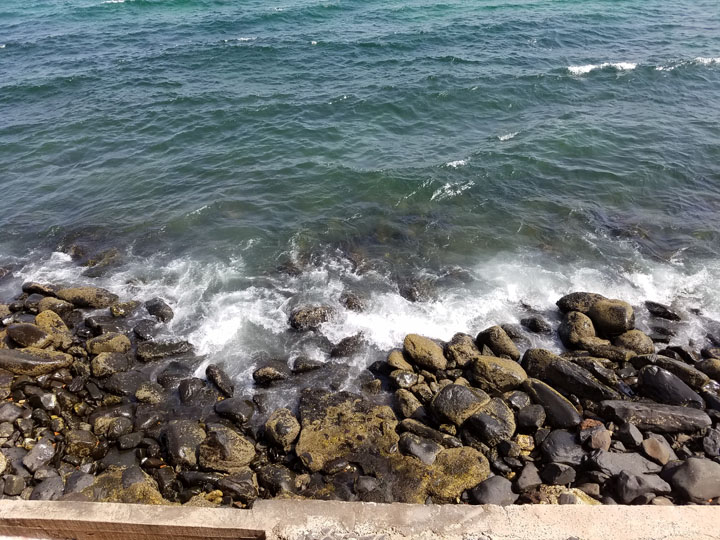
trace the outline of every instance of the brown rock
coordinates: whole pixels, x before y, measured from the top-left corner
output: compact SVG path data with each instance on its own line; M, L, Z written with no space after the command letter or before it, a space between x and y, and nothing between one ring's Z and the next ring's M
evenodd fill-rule
M499 326L493 326L479 333L476 339L478 346L486 345L497 355L505 355L516 361L520 359L520 353L517 347L503 329Z
M410 334L405 337L404 344L404 350L413 363L422 368L427 369L432 371L445 369L447 366L447 360L444 355L442 347L430 339L416 334Z

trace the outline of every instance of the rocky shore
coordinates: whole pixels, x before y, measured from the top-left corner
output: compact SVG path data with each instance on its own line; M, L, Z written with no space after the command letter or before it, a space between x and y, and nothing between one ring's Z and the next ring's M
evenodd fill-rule
M579 291L558 299L559 327L538 315L523 319L520 325L492 326L473 336L458 333L447 343L412 333L400 347L368 369L372 375L359 394L311 387L304 388L296 408L269 410L259 395L240 395L221 365L205 365L188 342L159 338L163 325L173 318L173 309L159 297L145 302L119 298L105 289L25 282L14 301L0 305L0 491L5 498L249 507L258 498L305 498L380 502L500 504L718 504L720 492L720 336L708 335L706 344L666 345L681 317L666 306L647 301L643 307L657 323L651 336L635 328L635 309L625 302ZM257 388L266 388L309 372L325 369L322 363L298 357L290 369L270 363L252 374ZM317 332L333 313L325 305L296 308L287 323L296 333ZM530 348L528 335L557 333L565 351ZM361 334L337 342L329 355L340 362L363 344ZM340 300L348 310L363 310L363 300L348 294Z

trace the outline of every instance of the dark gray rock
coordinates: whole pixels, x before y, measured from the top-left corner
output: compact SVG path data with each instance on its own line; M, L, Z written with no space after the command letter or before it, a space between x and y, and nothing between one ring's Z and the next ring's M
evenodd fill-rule
M536 404L532 404L520 409L517 414L517 425L520 430L527 430L534 431L539 428L545 423L546 415L544 408L540 405Z
M235 501L248 505L252 503L257 498L258 494L256 484L253 478L253 471L249 470L239 473L231 474L218 481L218 489L222 490L224 494L229 495Z
M137 356L141 361L146 362L157 360L168 357L173 356L191 353L194 347L186 341L169 341L163 342L145 341L138 344L137 349Z
M325 364L322 362L313 360L309 358L302 356L298 356L295 360L293 364L292 371L293 374L301 374L310 372L322 368Z
M365 344L364 334L361 332L358 334L344 338L333 347L330 352L330 356L333 358L346 358L354 355L361 351Z
M685 499L692 502L701 503L720 496L720 464L707 459L693 457L673 468L669 475L669 482L677 493Z
M528 393L533 401L544 407L549 425L558 428L567 428L576 426L581 422L582 418L572 404L555 390L543 382L536 379L529 378L522 384Z
M166 433L166 440L168 453L172 464L178 466L195 467L197 463L197 451L198 447L204 440L206 435L204 430L201 425L197 422L189 420L172 420L168 425Z
M11 324L6 328L7 335L12 341L21 347L32 347L43 348L50 344L52 340L51 336L46 331L33 324L21 323L19 324Z
M571 466L561 463L549 463L543 470L541 476L544 483L551 485L567 485L575 481L576 475L575 469Z
M157 381L161 386L167 390L176 389L183 380L192 376L192 369L188 366L179 362L175 361L169 363L167 367L157 376Z
M691 432L710 427L711 421L708 415L702 411L688 407L674 406L649 402L635 402L612 400L599 403L604 414L617 421L633 423L638 429L662 433Z
M24 466L33 473L48 464L55 455L55 449L51 441L47 439L40 439L22 460Z
M145 307L150 315L156 317L160 321L166 323L173 319L174 313L171 307L162 299L157 297L145 302Z
M279 367L271 366L265 366L254 371L252 375L255 383L261 386L269 386L273 384L288 379L288 374L286 370Z
M551 362L547 368L545 380L555 388L557 388L569 394L572 393L579 397L596 401L611 399L621 399L620 394L616 391L603 384L586 369L569 361L559 358Z
M431 440L422 438L409 432L405 432L401 434L399 442L399 448L402 453L416 457L426 465L432 465L437 455L444 447L437 443Z
M576 466L581 464L586 455L585 451L577 441L575 434L565 430L554 430L544 439L541 445L541 450L544 457L547 462L561 463Z
M645 301L645 307L649 310L650 314L656 317L665 319L673 321L677 321L681 320L681 317L667 306L663 304L651 301Z
M491 447L496 445L501 441L510 439L515 432L515 423L514 414L501 398L493 398L467 419L463 426L463 429L471 432L474 437L478 439L484 444Z
M620 500L625 504L630 504L638 498L650 493L656 495L665 495L671 493L671 486L657 475L653 474L643 474L639 475L630 473L626 471L621 471L616 478L616 490Z
M33 489L30 495L30 500L58 500L63 495L65 487L62 479L58 476L53 476L44 480Z
M13 403L4 402L0 407L0 422L7 422L12 423L23 414L23 408Z
M312 307L304 307L297 309L291 313L289 320L290 326L294 329L300 331L316 330L323 323L328 321L333 312L331 307L326 306L316 306Z
M261 467L257 472L257 478L260 486L269 491L273 497L281 493L293 493L296 491L295 482L295 474L284 466L277 464L272 464Z
M206 377L227 397L233 397L234 393L234 385L231 379L221 367L215 364L209 364L206 369Z
M521 319L520 324L526 328L530 331L534 333L544 334L548 335L552 333L552 327L546 320L539 316L533 316Z
M476 338L476 342L479 347L486 345L498 356L505 355L517 362L520 358L520 353L518 349L506 332L499 326L493 326L479 333Z
M490 401L490 397L484 392L478 389L472 389L465 386L451 384L444 387L433 399L431 405L432 410L442 421L446 421L459 426L463 423L483 406Z
M252 401L244 399L240 397L234 397L217 402L215 406L215 411L219 416L227 418L231 420L240 426L247 424L254 413L255 409Z
M623 423L615 433L616 437L628 448L634 448L642 444L643 436L639 429L633 423Z
M491 504L505 506L513 504L518 499L518 495L512 491L512 483L504 477L498 476L493 476L482 482L472 489L470 493L473 501L477 504Z
M642 394L658 402L673 405L684 405L699 409L703 409L705 405L703 399L679 378L675 375L657 366L644 366L639 373L639 386Z
M710 429L707 433L703 440L703 448L705 452L708 457L713 458L720 456L720 429Z
M524 492L535 488L541 485L542 483L537 467L534 463L530 462L525 465L515 481L516 488L520 492Z
M635 453L613 453L600 450L596 450L590 457L589 461L593 468L611 476L617 475L624 471L630 474L639 475L660 472L661 466Z
M407 418L398 424L398 432L402 433L406 431L414 434L420 437L434 441L447 448L457 448L462 446L462 442L457 438L453 436L434 429L414 419Z

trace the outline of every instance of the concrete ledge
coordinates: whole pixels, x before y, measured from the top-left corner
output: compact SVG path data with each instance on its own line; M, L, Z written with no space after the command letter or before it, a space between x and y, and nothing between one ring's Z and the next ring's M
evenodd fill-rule
M271 501L259 501L252 510L151 506L121 504L26 501L0 501L0 537L13 537L92 540L117 539L199 539L216 538L290 540L351 539L379 540L424 539L463 540L503 540L520 539L543 540L674 540L678 539L713 540L720 538L720 507L698 506L674 507L630 506L553 506L545 505L504 507L453 505L437 506L306 501Z

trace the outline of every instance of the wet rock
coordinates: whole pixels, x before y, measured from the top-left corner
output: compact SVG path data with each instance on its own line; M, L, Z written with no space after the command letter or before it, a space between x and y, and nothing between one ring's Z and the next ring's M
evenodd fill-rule
M489 402L490 398L486 393L481 390L455 384L451 384L444 387L433 399L431 405L433 413L443 420L459 426L464 423L467 419L478 411L481 407Z
M517 347L505 331L499 326L493 326L479 333L476 339L477 345L481 347L484 345L488 346L497 356L504 355L516 361L520 359L520 353Z
M21 350L0 349L0 368L18 375L38 376L55 371L70 366L73 362L73 357L65 353L33 348L29 348Z
M65 487L63 480L58 476L54 476L46 479L39 483L32 491L30 496L30 500L48 500L52 501L57 500L63 495Z
M453 337L446 345L444 353L446 358L455 363L458 368L463 368L482 355L474 340L469 334L457 333Z
M252 470L248 468L240 472L229 475L221 479L218 483L218 488L228 495L234 500L246 505L250 504L258 497L258 487L257 478Z
M265 424L265 432L270 441L287 451L288 451L299 435L300 431L300 424L290 410L283 408L277 410L273 413Z
M630 330L616 337L613 341L614 345L634 352L640 355L645 354L653 354L655 349L652 339L640 330Z
M126 322L111 316L103 315L96 315L85 318L85 326L90 329L95 336L99 336L103 334L109 334L113 333L118 334L123 334L128 330Z
M692 457L673 469L668 475L670 485L685 499L697 503L705 502L720 496L720 464L707 459Z
M574 292L562 297L556 304L560 310L564 313L571 311L575 311L586 314L590 311L590 309L597 301L605 299L603 296L595 293L583 292Z
M113 419L108 422L106 436L109 441L115 441L122 436L130 433L133 428L133 422L130 418L119 417Z
M254 460L256 454L254 443L233 429L220 424L207 424L207 438L198 446L198 463L202 468L231 473L236 473L245 470L246 466ZM199 429L196 434L196 441L200 436Z
M401 433L399 441L399 448L402 453L406 455L414 456L427 465L433 465L437 456L444 447L431 440L422 438L409 432Z
M176 361L174 362L170 362L166 368L157 377L157 382L167 390L176 389L182 380L192 376L192 369L188 366Z
M673 359L665 356L652 354L654 355L639 355L632 358L631 362L634 367L638 369L650 365L655 365L673 374L679 378L687 385L696 390L700 390L703 386L709 382L709 378L700 368L701 361L694 367L680 360Z
M332 393L316 390L304 390L300 402L300 411L301 431L296 446L296 453L311 472L316 472L322 469L328 461L338 458L350 459L360 454L388 455L399 439L395 430L397 423L393 410L386 406L377 406L360 396L346 392Z
M407 418L401 422L398 427L398 432L410 432L423 438L432 440L442 445L447 448L456 448L462 446L462 444L460 440L453 436L434 429L414 419Z
M427 369L433 371L446 369L447 365L447 360L443 353L443 349L436 343L428 338L415 334L408 334L404 340L404 351L410 361L421 368Z
M630 504L641 496L646 495L650 493L656 495L665 495L671 493L671 486L657 475L653 474L644 474L638 475L629 473L626 471L621 471L616 478L616 490L621 501L625 504Z
M477 504L491 504L503 506L514 504L518 497L518 495L512 491L512 483L508 480L500 476L493 476L480 483L476 487L471 490L471 496L473 501Z
M302 307L292 312L289 319L290 326L297 331L317 330L321 324L328 321L333 312L331 307L326 306L316 306L312 307Z
M229 419L240 426L247 424L253 415L255 410L255 408L252 401L238 397L234 397L217 402L215 406L215 412L220 416Z
M697 363L696 365L697 369L716 381L720 382L720 359L714 358L710 358Z
M127 353L131 347L131 343L126 335L114 333L107 333L91 339L86 342L86 347L89 353L95 355L102 353Z
M38 303L37 308L38 312L42 313L46 311L51 311L62 317L67 317L74 309L73 304L57 298L49 297L45 297Z
M194 468L197 464L197 454L198 446L204 441L206 436L205 432L199 423L189 420L172 420L168 425L166 433L166 438L167 448L170 460L173 465L189 467Z
M602 472L610 476L615 476L624 471L634 475L652 474L660 472L661 466L635 453L620 453L608 452L601 450L596 450L590 457L589 461L593 468Z
M530 317L521 319L520 324L531 332L535 333L548 335L552 333L552 327L546 320L539 316L534 316Z
M530 348L525 351L521 363L528 376L538 379L544 379L547 375L549 366L554 362L562 358L548 350L542 349Z
M601 409L618 421L633 423L638 429L661 433L690 432L710 427L711 421L707 414L699 410L685 407L667 405L648 402L635 402L613 400L600 402Z
M472 436L478 439L484 444L491 447L495 446L501 441L510 439L514 435L516 427L514 415L512 411L501 398L492 398L490 401L481 407L472 415L467 420L464 425L464 429L470 432Z
M98 445L98 439L92 432L84 430L75 429L69 431L66 435L65 439L66 443L66 453L74 455L81 458L90 456Z
M498 357L480 356L475 358L470 364L470 372L472 380L483 390L489 392L504 392L515 389L523 383L527 377L525 370L516 361Z
M114 352L103 352L94 357L91 363L91 369L93 376L100 378L107 377L119 372L127 371L131 365L130 359L126 354Z
M544 483L551 485L568 485L575 481L576 476L576 472L574 468L568 465L561 463L549 463L543 470L541 476Z
M296 490L296 475L284 466L277 464L271 464L261 467L257 472L257 479L260 486L271 493L272 496L276 496L282 493L294 493Z
M56 295L60 299L71 303L80 308L85 308L100 309L107 308L118 301L118 296L104 289L92 287L76 287L72 288L67 288L58 290Z
M544 457L547 462L562 463L575 466L580 465L585 457L586 453L577 441L575 434L565 430L553 430L544 440L541 445L541 450Z
M529 378L523 384L525 389L533 400L544 407L549 425L558 428L567 428L576 426L581 422L581 418L574 406L569 401L548 385L536 379Z
M117 318L128 317L134 314L140 306L140 302L134 300L125 302L117 303L110 307L110 312L113 317Z
M221 367L215 364L209 364L206 369L206 377L226 396L231 398L234 394L234 384L230 378Z
M269 386L274 383L282 381L288 378L288 375L286 371L274 366L265 366L254 371L252 376L256 384L263 386Z
M618 399L621 397L619 393L603 384L586 369L567 360L558 357L551 360L545 370L545 380L556 388L558 388L569 394L574 394L581 397L593 400L614 399Z
M6 331L9 338L20 347L34 347L42 349L51 344L52 340L49 334L34 324L20 323L22 324L12 324L8 326Z
M359 296L353 293L347 292L343 292L340 297L340 303L344 306L349 310L357 312L362 312L366 309L367 305L366 301Z
M333 347L330 352L330 356L333 358L346 358L354 355L361 351L365 343L364 334L361 332L358 334L344 338Z
M695 408L700 409L704 408L704 402L701 397L676 376L669 372L656 366L644 366L639 373L639 383L642 394L658 402L673 405L686 405Z
M634 328L635 320L633 309L628 303L620 300L608 299L602 299L595 302L591 307L587 314L592 320L597 332L602 335L609 336L614 336L622 334Z
M132 432L120 436L117 440L117 444L119 449L124 450L132 449L137 447L143 442L144 438L144 434L141 432Z
M673 311L667 306L663 304L651 301L646 301L645 305L648 310L650 314L656 317L665 319L673 321L678 321L682 319L677 313Z
M153 320L146 319L141 321L133 327L133 332L137 337L139 339L145 341L151 341L155 337L158 332L158 324Z
M417 384L419 379L417 374L408 371L400 370L395 370L388 375L393 382L395 386L401 389L410 388Z
M524 430L535 431L545 423L546 415L544 408L540 405L536 404L531 404L519 410L517 416L517 424L519 429Z
M55 452L55 448L50 440L41 438L22 460L23 465L31 472L34 473L39 469L47 465L54 456Z
M628 361L635 356L634 352L624 348L615 346L610 344L605 340L598 338L583 338L581 342L581 347L594 357L605 358L615 362L624 362Z
M113 468L96 477L92 485L87 487L80 492L96 502L111 502L160 505L168 503L158 491L158 485L151 477L144 473L144 481L133 481L127 488L123 484L123 470ZM137 480L136 476L133 480Z
M408 418L416 416L414 415L425 416L425 410L421 402L417 399L413 393L408 390L400 388L402 389L397 390L395 394L396 401L402 418Z
M467 447L444 449L438 454L434 463L430 470L430 480L428 484L428 494L439 502L445 502L456 501L464 491L471 489L488 478L490 474L489 463L483 454L474 449Z
M137 400L142 403L151 404L161 404L167 400L167 394L164 388L160 384L149 382L145 382L140 384L134 394Z
M595 337L595 329L591 319L587 316L577 311L571 311L566 313L558 329L558 334L561 340L566 347L571 349L580 348L582 339L588 337Z
M145 307L150 315L155 317L160 321L166 323L172 320L174 316L174 313L172 309L163 299L157 297L145 302Z
M193 346L186 341L167 341L163 342L145 341L138 344L137 351L138 359L144 362L148 362L172 356L185 354L193 352Z
M301 374L310 372L322 368L325 364L322 362L313 360L303 356L298 356L294 362L291 370L293 374Z
M132 371L116 373L107 378L104 383L104 389L108 392L120 396L134 396L140 387L147 382L147 375L141 372L132 370Z
M180 400L183 405L202 408L213 406L217 400L218 394L213 388L208 387L204 381L195 377L191 377L181 382L178 386L178 391Z

